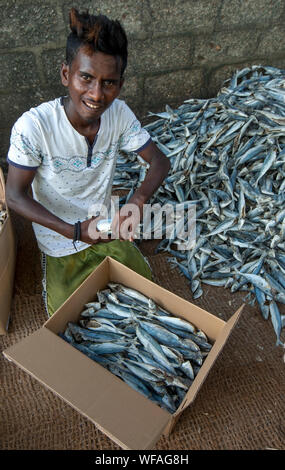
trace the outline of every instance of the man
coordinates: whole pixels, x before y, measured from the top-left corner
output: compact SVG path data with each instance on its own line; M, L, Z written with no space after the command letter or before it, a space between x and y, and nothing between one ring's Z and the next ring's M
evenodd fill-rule
M149 165L147 176L128 202L138 208L141 215L143 206L161 184L169 169L169 161L154 144L146 130L142 128L135 116L125 103L118 98L124 80L123 76L127 63L127 38L125 32L118 21L113 21L102 15L94 16L87 13L80 14L74 7L70 12L70 33L67 39L66 60L61 69L61 81L68 90L68 95L43 104L24 113L13 126L8 157L9 168L6 189L7 202L9 207L32 222L38 245L42 253L44 273L44 297L48 315L52 314L108 254L144 276L151 278L150 269L144 258L132 242L135 224L126 236L120 229L128 216L121 213L116 214L112 225L119 235L118 239L102 239L97 231L94 232L94 218L88 218L88 211L93 204L101 204L109 207L117 154L119 150L137 152Z

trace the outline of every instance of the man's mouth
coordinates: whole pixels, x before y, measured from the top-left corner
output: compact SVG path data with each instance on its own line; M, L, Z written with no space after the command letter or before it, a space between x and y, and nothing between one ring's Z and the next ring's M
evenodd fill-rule
M101 106L103 105L98 104L94 104L89 102L83 101L84 104L89 108L94 110L98 110L103 107Z

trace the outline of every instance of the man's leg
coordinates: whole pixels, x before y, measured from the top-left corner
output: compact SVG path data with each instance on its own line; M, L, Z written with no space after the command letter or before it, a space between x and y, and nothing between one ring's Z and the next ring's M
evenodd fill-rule
M57 258L44 255L45 261L43 264L44 270L44 298L47 311L50 317L62 304L81 284L105 258L106 256L110 256L146 278L150 279L152 278L150 266L138 248L133 243L126 241L115 240L108 243L103 243L95 244L86 249L74 254Z

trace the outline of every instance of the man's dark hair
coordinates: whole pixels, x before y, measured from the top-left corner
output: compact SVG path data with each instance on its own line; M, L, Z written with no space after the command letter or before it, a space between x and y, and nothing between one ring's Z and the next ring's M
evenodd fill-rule
M101 14L97 16L88 14L88 10L80 14L75 8L71 8L69 15L71 32L67 38L66 51L66 63L70 66L81 46L89 46L95 52L100 52L122 58L121 59L121 75L122 77L127 65L127 61L128 51L127 52L128 42L127 37L125 32L119 21L115 20L111 20L107 17Z

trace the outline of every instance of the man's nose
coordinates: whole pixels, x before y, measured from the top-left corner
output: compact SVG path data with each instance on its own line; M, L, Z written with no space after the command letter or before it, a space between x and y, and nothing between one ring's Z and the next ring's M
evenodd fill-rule
M101 83L99 81L95 81L90 89L89 95L91 99L95 101L95 102L99 102L102 100L103 96L103 91Z

